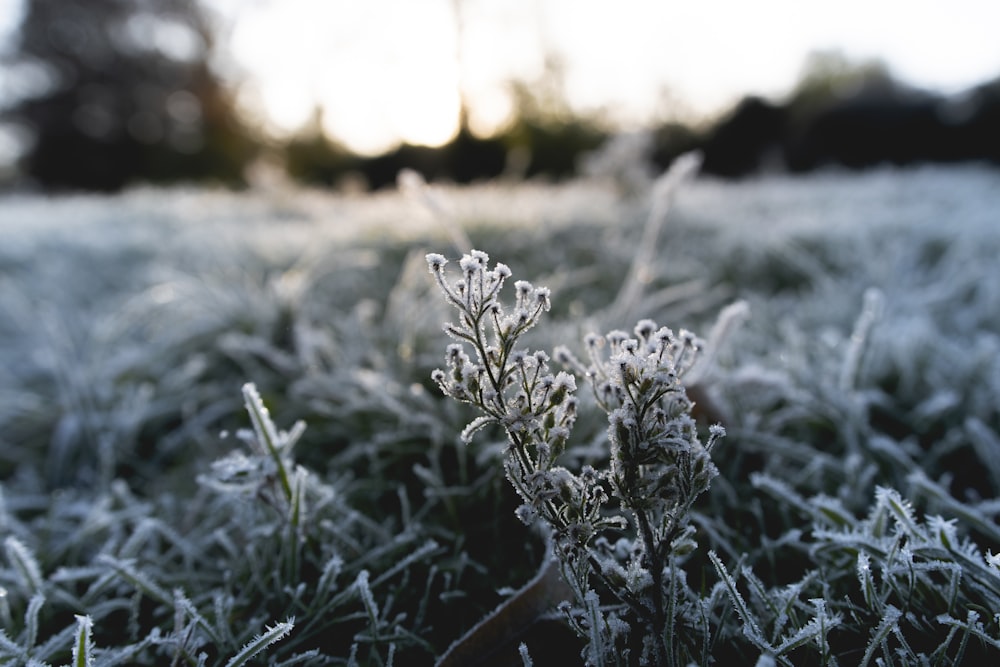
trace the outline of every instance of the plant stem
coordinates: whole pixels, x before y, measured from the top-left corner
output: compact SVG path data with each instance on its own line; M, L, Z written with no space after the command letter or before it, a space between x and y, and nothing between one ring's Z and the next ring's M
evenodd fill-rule
M651 526L645 512L639 508L634 511L643 542L646 566L650 570L653 581L652 592L653 603L652 634L655 638L656 664L663 664L668 654L664 640L665 616L663 594L663 572L664 568L658 553Z

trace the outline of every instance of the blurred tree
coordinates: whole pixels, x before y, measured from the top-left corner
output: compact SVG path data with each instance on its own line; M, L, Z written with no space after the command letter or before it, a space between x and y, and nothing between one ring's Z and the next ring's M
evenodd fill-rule
M362 157L353 154L330 138L323 130L322 109L316 109L311 120L292 139L281 146L281 154L288 176L297 181L312 184L352 189L360 186L374 190L395 186L398 173L405 168L415 170L429 180L445 180L462 183L494 178L502 174L506 159L506 148L502 138L481 138L474 135L464 122L455 138L448 143L436 148L404 144L378 156Z
M851 62L838 52L817 52L807 59L802 78L790 96L787 107L789 122L785 137L786 161L791 171L807 171L830 163L851 168L865 168L883 164L903 165L923 162L967 160L977 157L960 145L967 119L948 119L943 112L947 103L941 96L909 86L895 79L885 64L878 61Z
M703 148L702 130L680 121L666 121L656 126L653 131L654 135L654 145L651 157L653 165L657 167L657 171L661 171L667 168L676 158L685 153Z
M796 116L807 116L826 108L839 101L863 93L889 93L899 87L886 64L877 59L854 61L839 50L818 50L808 54L803 65L800 76L789 97L788 104Z
M955 128L955 150L958 155L976 160L985 160L996 166L1000 166L1000 76L975 87L971 90L949 101L941 111L945 121Z
M788 166L792 171L806 171L831 160L830 151L838 149L829 142L840 143L840 138L834 139L824 136L827 130L825 118L834 110L850 107L859 99L887 99L894 96L900 87L883 61L875 60L854 61L839 50L817 50L806 56L799 79L786 101L785 153Z
M594 118L578 114L571 108L565 89L565 68L558 56L550 54L546 57L544 71L539 79L533 82L515 81L511 83L511 91L515 100L516 116L508 129L503 132L502 138L515 158L523 161L522 173L527 176L545 175L556 178L565 178L575 175L581 157L600 146L610 135Z
M512 178L542 176L555 179L574 177L581 157L603 143L610 135L595 119L576 114L570 107L563 88L563 71L558 59L550 58L545 74L535 83L515 81L510 84L516 103L516 115L509 125L494 136L480 137L470 127L467 101L462 97L458 133L447 143L438 147L403 144L383 154L371 157L353 155L330 139L323 130L322 109L316 110L311 121L292 139L280 146L281 157L290 176L297 180L319 185L355 184L360 182L372 190L395 186L397 174L403 169L413 169L429 180L443 180L465 183L505 176Z
M115 190L130 182L214 179L231 184L243 183L243 170L256 151L254 143L237 118L232 100L209 65L214 39L206 12L193 0L28 0L12 58L13 63L31 71L37 80L35 90L2 112L9 120L27 127L34 138L20 166L27 176L45 188Z
M353 171L358 169L359 159L330 138L323 128L323 107L316 106L308 122L290 139L279 146L280 155L286 172L294 181L316 185L333 186Z
M703 172L725 177L737 177L749 175L761 169L771 155L779 153L786 132L787 120L787 110L760 97L750 96L742 99L732 111L715 125L709 132L702 147L704 153Z

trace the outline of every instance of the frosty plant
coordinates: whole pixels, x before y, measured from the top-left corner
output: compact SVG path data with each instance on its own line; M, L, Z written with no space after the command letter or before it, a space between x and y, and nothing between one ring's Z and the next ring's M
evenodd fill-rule
M581 362L562 346L555 351L556 360L591 383L596 402L608 415L609 465L604 471L585 465L577 474L556 463L566 448L577 413L576 380L570 372L551 373L547 353L518 348L518 340L549 308L549 290L517 280L513 308L506 310L499 296L512 271L499 262L490 270L486 253L474 250L460 260L461 275L452 282L446 274L447 260L440 254L427 254L428 265L446 299L460 312L458 322L445 324L445 331L457 341L447 347L446 370L437 369L432 377L448 397L475 405L483 413L463 430L462 437L467 443L479 429L492 423L503 427L508 439L504 462L507 478L523 501L516 514L528 526L538 521L548 528L563 577L575 598L561 606L573 628L588 643L584 653L589 665L631 660L630 650L638 650L640 663L670 664L679 659L674 630L679 614L676 559L695 548L687 515L695 499L708 488L717 471L710 458L710 450L723 433L721 426L713 427L707 444L700 442L682 378L694 363L702 343L687 331L676 335L646 319L637 324L634 338L621 331L586 338L589 366ZM598 591L611 595L610 604L603 603Z

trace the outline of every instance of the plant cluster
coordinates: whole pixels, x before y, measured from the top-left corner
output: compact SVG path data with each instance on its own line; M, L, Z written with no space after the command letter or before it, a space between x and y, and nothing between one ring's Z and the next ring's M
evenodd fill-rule
M704 344L686 330L677 335L647 319L636 324L633 337L622 331L586 336L587 365L563 345L555 349L554 358L591 385L594 403L608 415L606 469L585 465L576 473L560 465L580 407L574 374L550 372L548 354L520 347L519 340L550 307L548 290L517 280L513 308L505 308L500 294L512 271L500 262L490 269L486 252L474 251L461 257L459 278L449 281L445 256L434 253L425 258L439 288L460 317L443 328L457 342L447 346L446 367L431 375L444 394L482 411L462 432L463 442L492 423L505 432L504 468L509 481L523 502L515 513L524 524L541 523L553 545L552 553L572 596L558 606L583 643L585 664L709 664L717 642L743 640L759 652L759 664L792 665L791 652L809 646L818 665L837 665L845 635L860 635L859 664L962 664L972 641L979 652L1000 649L1000 561L957 533L955 523L936 515L919 522L909 503L894 489L879 487L868 517L858 520L839 500L820 495L806 501L775 477L755 472L752 484L807 514L815 523L808 544L800 530L789 531L777 542L783 550L807 549L812 565L797 583L768 588L747 564L738 569L751 601L714 549L706 554L719 580L701 594L688 588L684 560L696 550L693 505L719 473L710 454L725 431L713 425L703 445L683 381ZM881 294L870 291L836 381L848 393L858 380L864 347L880 311ZM995 526L983 514L951 501L982 534L996 536ZM720 602L725 597L737 614L738 635ZM526 646L521 646L523 660L530 662ZM732 549L731 540L716 540Z
M597 405L608 414L609 465L600 471L586 464L577 474L556 463L567 447L578 408L575 377L565 372L550 373L548 354L519 347L519 340L549 308L549 290L517 280L515 303L508 314L499 295L511 272L503 263L489 269L487 253L474 250L460 260L461 276L454 284L447 279L443 255L428 254L428 265L447 301L460 311L459 321L445 325L445 331L458 341L448 347L447 370L436 370L432 376L446 396L477 406L484 414L469 424L461 436L468 442L475 432L489 424L501 425L509 439L503 462L508 479L523 501L516 514L528 526L540 520L550 533L561 571L575 598L561 607L569 623L587 642L584 652L590 665L629 662L631 645L637 645L641 663L676 664L681 656L679 633L675 633L681 611L676 595L676 562L695 547L688 512L718 473L709 454L724 431L716 424L706 444L701 442L682 378L694 364L702 343L686 330L677 335L647 319L637 323L634 339L621 331L586 338L591 365L585 366L565 347L557 348L555 357L590 382ZM613 603L602 603L598 587Z

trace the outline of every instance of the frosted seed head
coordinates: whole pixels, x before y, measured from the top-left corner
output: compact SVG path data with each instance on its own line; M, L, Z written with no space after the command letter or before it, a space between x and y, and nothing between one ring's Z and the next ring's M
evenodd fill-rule
M659 390L672 390L677 384L677 375L671 370L665 370L661 368L657 368L650 377L652 381Z
M571 375L561 372L554 378L554 387L548 399L550 405L557 406L563 403L566 399L575 389L575 379Z
M617 348L630 338L626 332L619 330L613 330L607 334L606 338L608 342L612 347Z
M527 526L531 526L538 519L539 513L535 508L528 504L522 504L515 510L515 514L518 519Z
M555 381L558 387L563 388L568 392L572 392L576 390L575 377L568 373L561 371L555 376Z
M566 440L568 440L570 433L569 429L560 426L556 426L549 430L549 436L550 440L558 445L564 444Z
M497 280L504 280L510 277L512 273L509 267L505 264L501 263L497 263L494 269L494 275Z
M553 351L553 358L559 365L576 368L580 373L585 370L570 350L565 345L559 345Z
M573 423L576 415L578 404L577 400L574 396L570 396L565 402L562 407L563 413L563 423Z
M534 290L534 299L536 304L546 312L550 310L550 297L551 293L548 287L540 287Z
M443 255L436 253L430 253L425 256L429 269L431 273L440 273L448 263L448 261Z
M551 445L545 441L539 441L537 444L537 454L540 461L546 461L550 460L552 453Z
M702 341L692 332L682 329L679 335L681 341L684 346L696 349L700 349L702 345Z
M500 351L497 347L493 346L487 346L484 350L486 361L491 365L495 366L499 363L500 355Z
M632 560L629 564L626 576L626 584L629 590L634 593L640 594L653 584L653 578L649 571L645 568L643 568L638 560Z
M460 268L467 274L481 271L485 269L489 258L485 252L473 250L469 254L465 254L460 261Z
M467 360L461 365L460 374L463 382L467 382L471 379L478 379L480 368L469 360Z
M587 543L591 539L595 532L592 523L585 521L579 521L570 524L567 528L567 535L573 543L582 545Z
M660 343L666 346L671 344L674 339L673 331L667 327L662 327L655 333L655 339Z
M586 347L592 350L596 350L603 346L604 342L604 338L594 333L588 333L584 339L584 343Z
M472 253L464 255L460 262L460 266L463 272L467 277L484 271L489 257L484 253L477 251L472 251Z
M634 330L635 334L640 340L645 341L649 340L657 329L656 323L650 319L643 319L638 322Z

